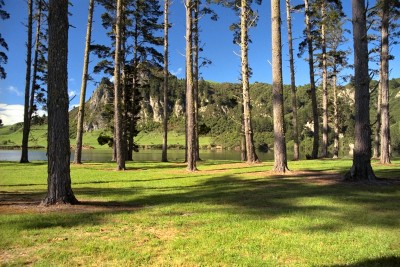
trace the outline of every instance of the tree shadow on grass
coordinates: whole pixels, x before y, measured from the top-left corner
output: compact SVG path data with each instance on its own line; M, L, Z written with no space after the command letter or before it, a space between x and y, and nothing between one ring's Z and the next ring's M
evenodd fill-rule
M365 260L352 264L338 265L334 265L331 267L346 267L344 266L351 267L396 267L400 266L400 257L396 256L392 256L390 257L384 257L372 259Z
M134 182L122 188L110 187L97 187L95 182L90 186L81 187L77 186L73 188L75 193L85 199L80 205L54 208L33 209L33 213L46 213L51 222L43 222L39 215L32 214L38 222L23 222L19 219L13 222L29 229L40 227L72 227L83 224L101 224L104 213L134 212L144 206L156 206L181 205L183 210L186 204L205 204L199 212L205 212L203 207L209 207L208 212L217 212L229 214L246 214L255 219L271 219L283 216L300 215L311 219L329 217L335 222L327 222L316 225L306 225L305 231L337 231L347 228L349 223L353 225L366 225L386 227L391 228L398 227L400 212L397 205L400 200L400 184L374 186L366 184L340 182L341 175L337 173L314 171L304 171L281 175L258 171L238 174L219 173L211 176L203 176L200 171L197 175L189 175L170 179L182 178L193 179L191 183L179 184L179 182L166 184L160 183L161 178L153 179L154 185L150 184L142 185ZM18 205L18 198L21 205L38 205L45 194L43 190L12 193L0 193L0 209L6 205L4 201L14 202L14 207ZM86 201L91 199L110 199L114 201ZM394 168L390 174L396 173L400 175L400 170ZM66 220L57 218L58 214Z

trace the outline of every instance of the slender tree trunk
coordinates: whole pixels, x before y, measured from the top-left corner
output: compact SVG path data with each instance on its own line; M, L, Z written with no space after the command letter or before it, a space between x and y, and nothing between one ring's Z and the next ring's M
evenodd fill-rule
M322 61L322 100L323 119L322 142L322 146L321 157L328 157L328 89L327 66L327 58L326 35L326 0L323 0L321 7L322 22L321 29L321 39Z
M195 106L194 101L193 68L192 40L192 16L193 0L186 0L185 9L186 7L186 76L187 80L186 85L186 103L187 125L187 171L196 171L195 144Z
M116 32L116 36L114 70L114 117L115 115L114 122L115 133L114 140L116 148L116 152L117 170L125 170L125 161L126 147L124 147L123 136L123 121L121 108L123 95L122 96L121 79L121 57L122 17L122 0L117 0L117 9Z
M273 110L274 132L274 172L284 173L288 170L287 163L286 146L284 125L283 88L282 65L281 33L280 0L272 0L271 3L272 36L272 79L273 101Z
M381 121L382 125L381 130L381 153L380 162L383 164L391 164L390 155L390 136L389 113L389 34L388 30L389 26L389 0L382 0L382 16L381 39L381 87L382 91L381 114Z
M48 184L47 195L41 203L45 205L60 204L74 204L78 202L74 195L71 187L70 166L69 116L68 113L69 102L68 93L68 71L67 67L68 51L68 30L69 26L68 17L68 0L49 0L48 33L49 38L48 41Z
M258 158L256 154L253 139L251 116L250 96L249 81L248 51L248 25L247 25L249 9L247 0L241 0L241 21L240 25L241 29L241 66L242 78L243 100L243 110L244 130L246 142L247 163L254 163L258 161Z
M354 58L355 75L354 79L355 87L355 144L353 158L353 164L349 172L345 175L345 179L352 181L356 180L371 181L375 181L376 177L371 166L371 133L369 113L369 99L370 101L369 86L368 57L368 46L366 20L365 0L352 0L352 18L353 26Z
M314 66L312 37L311 28L310 13L309 2L308 0L304 0L305 5L306 23L307 42L308 46L308 54L309 56L308 61L309 65L310 85L310 90L312 103L313 123L314 128L313 131L313 146L311 158L315 159L318 158L319 140L319 124L318 109L317 104L316 89L314 75Z
M372 158L379 159L380 157L380 141L381 135L380 136L381 127L381 108L382 92L382 88L381 84L382 78L381 79L382 73L381 71L380 76L380 82L378 86L377 99L377 108L376 121L376 125L374 135L373 154Z
M199 96L199 28L198 24L199 18L199 0L194 0L193 25L193 77L194 93L195 127L195 159L200 161L199 145L198 122Z
M168 67L168 59L169 55L168 50L168 41L169 19L169 4L170 6L169 0L164 0L164 70L163 93L163 103L164 101L163 110L163 130L164 130L163 134L162 157L162 162L167 162L168 160L167 154L168 144L168 80L169 76Z
M88 76L89 54L90 54L89 49L91 42L91 36L93 15L94 5L94 0L90 0L89 4L88 19L86 36L86 40L84 58L84 62L82 76L82 80L80 96L80 101L78 113L77 132L75 153L74 160L74 164L81 164L82 162L81 157L82 159L82 148L83 142L82 144L83 134L83 126L85 106L86 91Z
M334 64L333 77L332 83L333 85L333 95L334 121L334 141L333 158L338 158L339 156L339 130L338 111L337 92L337 74L336 65L336 61L334 58L333 66Z
M29 111L29 115L28 119L29 123L28 132L28 137L30 131L33 113L35 112L34 101L35 101L36 85L37 80L38 62L41 34L42 11L43 7L42 6L42 0L40 0L39 2L38 0L37 23L36 31L35 44L35 48L33 66L33 70L31 86L30 98Z
M29 162L28 157L28 144L30 128L29 111L29 100L31 75L32 53L32 48L33 14L33 0L28 0L28 22L27 29L28 27L27 41L26 48L27 46L26 66L25 89L24 113L23 137L22 140L22 149L20 163L25 163Z
M293 160L299 160L299 143L298 130L297 107L297 99L295 79L294 61L293 50L292 26L291 19L291 7L290 0L286 0L287 23L288 33L289 56L290 67L291 81L292 104L293 116L292 122L293 126L293 131L294 149Z

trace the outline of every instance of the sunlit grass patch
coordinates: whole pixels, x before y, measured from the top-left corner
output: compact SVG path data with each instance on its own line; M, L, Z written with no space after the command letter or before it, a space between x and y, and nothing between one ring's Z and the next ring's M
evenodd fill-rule
M400 187L398 183L375 185L344 183L339 179L351 166L351 160L315 160L307 161L289 162L290 173L283 175L272 173L273 162L250 165L231 161L209 161L199 162L197 172L189 173L183 163L128 162L126 171L115 172L115 163L91 163L71 166L72 188L82 205L45 208L37 205L46 193L47 167L45 163L36 162L22 165L15 163L0 162L0 258L3 265L68 266L84 265L131 266L336 266L344 265L367 266L397 266L400 260L400 212L398 205L400 198ZM394 180L400 177L399 161L395 160L392 165L382 166L374 161L374 168L378 176Z

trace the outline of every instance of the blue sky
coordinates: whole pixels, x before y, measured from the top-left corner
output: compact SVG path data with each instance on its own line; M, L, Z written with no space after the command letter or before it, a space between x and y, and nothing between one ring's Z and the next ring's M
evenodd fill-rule
M26 38L26 30L24 26L26 23L27 5L25 0L6 1L5 9L10 13L11 19L1 22L0 31L9 45L9 50L7 54L9 58L8 63L5 67L8 79L0 80L0 116L5 124L10 124L24 120L22 114L24 99L25 59L26 50L25 46ZM200 70L205 80L220 82L238 82L240 75L240 48L232 42L232 34L229 30L229 25L238 19L232 11L221 7L215 7L220 19L216 22L211 21L209 17L202 18L200 22L201 28L201 38L204 45L204 51L202 55L213 61L212 65L206 67ZM88 0L72 0L70 23L75 28L70 28L69 37L69 96L78 95L72 100L71 105L79 104L79 95L81 80L87 18ZM253 6L259 13L258 27L250 30L250 36L253 42L250 46L249 61L253 71L251 82L263 82L270 83L272 79L270 61L271 57L270 10L270 1L264 0L262 6ZM185 50L185 11L181 0L175 0L171 6L170 21L172 25L170 32L170 72L176 75L180 78L184 77L185 60L184 56ZM101 24L100 16L103 11L97 8L95 14L92 39L94 43L108 43L107 38ZM296 63L296 81L299 85L309 83L307 63L303 59L295 57ZM284 83L290 84L286 38L286 21L282 22L283 61ZM304 26L304 20L303 13L293 14L293 28L295 41L294 46L296 51ZM343 1L346 15L351 17L351 1ZM86 100L92 93L95 85L89 82ZM399 70L393 70L392 77L400 77ZM282 20L285 16L284 1L282 1ZM294 0L291 4L299 4L303 0ZM390 65L398 65L398 59ZM94 66L93 61L89 67L90 71ZM345 46L350 48L353 44L349 43ZM351 28L350 21L346 27ZM92 55L91 60L96 60Z

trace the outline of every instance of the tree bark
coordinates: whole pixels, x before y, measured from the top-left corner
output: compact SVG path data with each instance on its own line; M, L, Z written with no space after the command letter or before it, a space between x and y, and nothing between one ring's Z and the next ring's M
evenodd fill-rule
M114 140L116 148L116 154L117 170L125 170L125 163L126 147L124 147L123 136L123 121L121 108L123 95L122 96L121 79L121 54L122 32L122 4L123 6L122 0L117 0L117 9L116 32L116 36L114 68L114 117L115 115L114 121L115 135Z
M192 16L193 0L186 0L185 6L186 12L186 80L186 103L187 125L187 170L192 172L197 170L196 166L195 149L195 112L193 84L193 64L192 41Z
M241 31L241 66L242 78L243 100L243 110L244 130L246 142L247 163L254 163L258 161L258 156L256 155L253 138L253 134L251 118L250 92L249 85L249 77L248 54L248 13L249 13L247 0L241 0L241 21L240 25Z
M332 82L333 86L333 103L334 115L333 113L334 119L334 141L333 158L338 158L339 156L339 130L338 111L337 92L337 76L336 61L334 57L333 67L334 66L333 74L333 78Z
M319 120L317 103L316 90L314 75L314 66L312 37L311 28L310 13L309 2L308 0L304 0L305 5L306 23L306 32L307 36L308 54L309 56L308 61L309 65L310 85L310 91L312 104L313 122L314 129L313 130L313 146L311 158L315 159L318 158L319 142Z
M371 133L369 113L369 102L370 98L369 89L368 52L368 46L366 20L365 0L352 0L352 20L353 26L354 58L355 75L354 79L355 85L355 144L353 158L353 164L350 170L345 176L345 180L352 181L362 180L363 181L375 181L376 177L371 166Z
M283 88L282 65L281 33L280 0L271 0L271 9L272 31L272 79L273 101L273 110L274 132L274 172L285 173L288 169L287 165L286 146L284 125Z
M169 18L169 0L164 0L164 69L163 92L163 100L164 104L163 109L163 134L162 157L162 162L167 162L168 160L167 152L168 146L168 80L169 76L168 69L168 56L169 58L168 47L169 43L168 42Z
M381 158L380 157L380 141L381 137L380 133L381 129L381 108L382 92L382 88L381 84L382 78L381 79L382 73L381 71L380 76L380 82L377 89L378 90L377 95L377 104L376 125L374 135L373 154L372 158L377 159Z
M195 122L195 150L194 152L196 161L200 160L199 145L198 122L198 118L199 96L199 21L199 0L194 0L193 19L193 72L194 100Z
M291 82L292 104L293 120L292 118L293 130L294 152L293 156L293 160L299 160L300 155L299 150L299 137L298 130L297 107L297 98L295 78L294 62L293 49L292 27L291 12L291 7L290 0L286 0L287 23L288 33L289 58L290 68Z
M20 163L29 163L28 154L28 144L30 128L29 111L29 102L31 75L32 53L32 42L33 20L33 0L28 0L28 22L27 29L28 27L27 41L26 48L27 46L26 67L25 87L24 110L24 119L23 130L22 147Z
M327 56L326 33L326 0L322 0L321 11L322 20L321 29L321 39L322 61L322 103L323 119L322 140L322 144L321 157L328 157L328 88L327 65Z
M74 159L74 164L81 164L82 162L81 157L82 159L82 148L83 142L82 144L83 134L83 126L85 107L86 89L87 85L88 75L89 56L90 54L89 49L91 42L91 36L93 16L94 6L94 0L90 0L89 4L88 19L87 27L85 48L84 57L84 62L82 76L82 80L80 96L80 101L78 113L77 131L76 144Z
M71 188L70 165L69 117L68 110L69 105L68 88L68 71L67 67L68 51L68 30L69 26L68 17L68 0L50 0L49 5L48 28L48 130L48 184L47 195L41 203L45 205L60 204L74 204L78 203Z
M391 164L390 155L390 136L389 113L389 31L388 33L389 25L389 0L382 0L382 14L381 37L381 87L382 91L381 114L381 149L380 162L383 164Z

